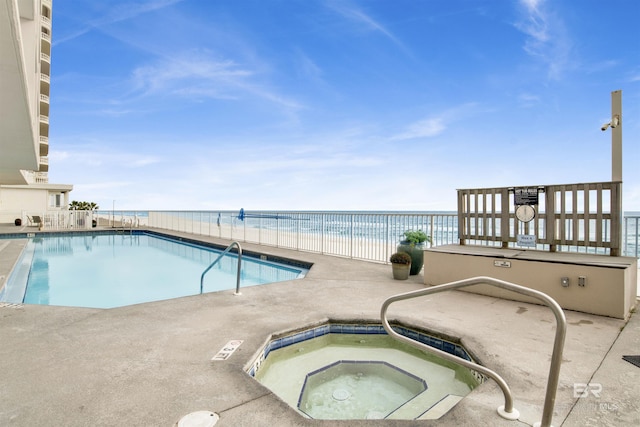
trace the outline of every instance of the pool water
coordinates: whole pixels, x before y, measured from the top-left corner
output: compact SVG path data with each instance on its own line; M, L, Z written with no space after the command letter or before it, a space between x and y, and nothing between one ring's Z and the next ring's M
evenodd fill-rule
M297 405L298 409L312 418L321 419L383 419L405 403L409 401L427 389L426 382L393 365L384 362L374 361L361 361L341 360L312 373L308 373Z
M309 418L322 419L434 419L445 413L479 384L478 378L468 369L431 354L423 352L380 333L365 334L337 333L326 334L269 351L263 361L251 368L256 379L291 406ZM353 363L361 365L340 370L332 369L337 363ZM416 380L425 382L425 387L416 388Z
M210 247L199 246L144 233L121 234L97 234L39 237L30 239L16 268L9 280L4 299L10 302L21 302L32 304L109 308L199 294L201 273L217 258L221 251ZM243 256L240 287L244 287L296 279L304 276L306 270ZM236 288L237 255L227 254L205 275L203 293Z

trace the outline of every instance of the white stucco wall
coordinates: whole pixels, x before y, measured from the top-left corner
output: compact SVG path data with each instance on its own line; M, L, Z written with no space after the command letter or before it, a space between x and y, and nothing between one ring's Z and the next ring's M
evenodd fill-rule
M67 210L69 205L69 196L72 186L59 186L48 184L36 186L0 186L0 223L13 223L16 218L20 218L26 222L26 215L41 215L49 211L54 211ZM50 198L52 194L60 194L60 206L52 206L50 203Z

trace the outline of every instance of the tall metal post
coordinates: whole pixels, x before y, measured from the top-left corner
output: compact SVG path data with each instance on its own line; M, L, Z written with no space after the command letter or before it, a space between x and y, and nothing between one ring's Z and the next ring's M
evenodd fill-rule
M616 213L616 218L612 218L612 239L617 233L617 247L611 249L610 256L618 256L622 255L621 251L623 219L622 192L622 126L623 122L622 117L622 90L611 91L611 119L612 163L612 183L619 183L618 188L617 200Z
M611 120L612 152L612 182L622 182L622 102L622 90L619 90L611 92Z

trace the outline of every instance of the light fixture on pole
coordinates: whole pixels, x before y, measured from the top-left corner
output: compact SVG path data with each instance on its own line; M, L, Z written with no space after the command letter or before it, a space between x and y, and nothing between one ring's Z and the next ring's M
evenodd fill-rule
M622 179L622 91L619 90L611 92L611 121L602 125L601 130L604 131L611 127L612 177L612 192L617 187L617 194L612 195L612 199L617 206L611 206L612 213L616 212L615 218L612 214L611 228L612 226L612 239L617 233L617 238L618 242L612 242L610 255L615 256L621 256L621 240L623 225Z
M611 120L608 122L602 125L601 130L604 131L611 127L612 143L612 182L622 182L622 103L621 98L622 94L621 90L618 90L611 92Z

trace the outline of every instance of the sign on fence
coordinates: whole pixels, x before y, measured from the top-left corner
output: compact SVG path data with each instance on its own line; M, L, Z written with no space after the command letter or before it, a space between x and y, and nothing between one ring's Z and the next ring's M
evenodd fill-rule
M514 189L514 203L516 206L523 205L529 205L531 206L539 204L538 197L538 191L539 191L537 187L521 187Z

